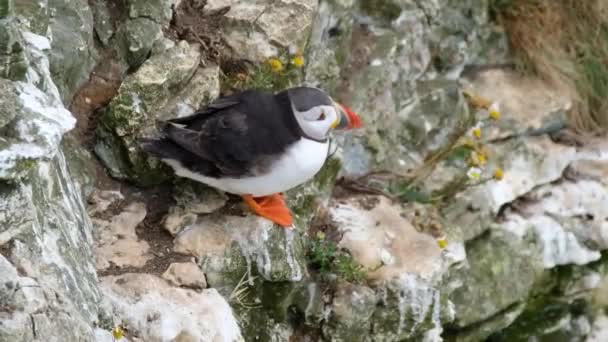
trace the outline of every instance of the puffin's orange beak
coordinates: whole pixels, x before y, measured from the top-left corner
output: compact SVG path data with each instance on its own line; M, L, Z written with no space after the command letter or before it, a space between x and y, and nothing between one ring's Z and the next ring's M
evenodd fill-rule
M338 104L340 108L340 117L341 115L340 121L336 127L336 129L340 129L347 130L354 129L362 127L362 122L359 116L356 114L346 106L341 104Z

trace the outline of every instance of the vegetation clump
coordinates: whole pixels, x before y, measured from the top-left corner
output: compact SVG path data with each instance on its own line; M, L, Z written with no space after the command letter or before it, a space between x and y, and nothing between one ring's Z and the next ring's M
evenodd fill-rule
M491 10L498 21L506 30L511 50L521 71L527 73L533 73L566 91L573 101L569 120L572 127L580 132L600 133L608 129L608 99L605 95L608 91L608 5L605 0L495 0Z
M363 283L367 277L367 273L375 271L377 269L367 269L356 262L350 253L346 250L339 248L335 242L327 238L323 232L319 231L311 242L307 255L313 269L317 270L322 278L328 278L333 275L340 279L357 284Z
M288 52L284 52L261 63L251 64L241 64L241 68L234 68L224 71L222 80L224 90L234 91L246 89L253 89L273 91L280 91L298 84L301 80L303 76L303 68L305 64L305 59L301 52L296 51L292 53Z

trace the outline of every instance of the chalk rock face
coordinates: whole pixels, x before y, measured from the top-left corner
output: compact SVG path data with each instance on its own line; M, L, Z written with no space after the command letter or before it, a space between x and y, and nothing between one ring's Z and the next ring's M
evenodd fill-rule
M233 342L244 341L230 307L223 297L215 289L209 289L199 292L191 290L172 287L163 280L154 276L145 274L125 274L120 276L105 277L101 283L103 291L115 308L116 313L122 318L122 322L135 334L146 341L218 341Z
M449 0L176 0L0 0L0 341L113 341L112 330L121 327L124 341L405 341L605 341L608 303L608 220L608 146L604 138L581 138L568 132L566 118L572 102L564 92L540 79L501 67L509 64L507 36L494 17L497 1ZM294 227L285 230L251 213L238 199L190 180L176 178L166 166L140 149L137 139L158 135L157 121L192 114L203 105L248 83L267 90L283 73L324 90L362 116L364 128L331 137L331 155L314 179L284 194L294 217ZM447 150L445 161L433 157L465 132L472 140L471 125L478 125L489 160L481 169L482 182L447 196L446 192L471 162L462 151ZM303 65L271 71L267 57L301 54ZM413 183L399 181L432 164L429 174ZM500 107L500 119L491 118L482 98Z
M281 0L277 1L271 0L258 1L254 0L241 1L229 0L211 0L206 2L205 9L211 11L229 7L228 11L225 15L226 21L222 28L222 34L229 45L239 57L255 61L262 61L288 49L304 48L313 25L313 20L317 5L317 1L309 0Z
M71 158L67 158L61 148L62 135L74 127L75 119L63 105L60 94L49 69L50 42L46 37L24 30L8 17L2 26L3 35L8 31L8 40L12 42L8 64L3 51L2 77L0 81L0 127L3 133L0 140L0 295L2 306L0 317L0 340L13 341L29 341L39 338L74 340L93 340L93 328L106 314L97 282L91 248L93 241L91 233L92 225L84 207L82 178ZM12 13L12 1L3 1L0 6L3 18Z
M27 32L20 36L21 43L27 50L27 55L31 62L27 70L27 80L14 82L4 79L0 79L0 86L4 99L0 105L0 124L5 132L0 140L2 147L0 154L0 179L13 179L24 175L31 166L35 165L37 160L50 160L56 153L63 134L73 128L75 124L75 119L63 105L57 88L51 78L48 57L50 46L49 42L45 37ZM39 82L45 86L38 87Z
M166 119L180 115L189 115L202 104L217 97L219 89L219 71L218 67L198 68L200 56L199 47L183 41L168 50L149 59L134 74L127 76L117 93L106 109L101 119L102 124L98 129L98 142L95 148L96 153L110 171L111 176L122 179L129 179L139 184L146 185L155 184L167 179L166 169L156 159L148 158L138 145L138 138L153 134L156 119Z

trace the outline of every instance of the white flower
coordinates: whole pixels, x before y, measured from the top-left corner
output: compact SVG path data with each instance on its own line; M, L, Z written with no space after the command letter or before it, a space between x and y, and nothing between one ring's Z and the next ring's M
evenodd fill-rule
M471 127L468 132L468 136L469 136L474 139L480 139L482 135L482 123L480 122L478 122L475 126Z
M388 265L390 265L394 263L394 258L386 249L382 249L380 253L380 258L383 264Z
M489 106L488 111L490 118L494 119L495 120L499 120L501 115L500 110L500 106L498 102L494 102Z
M479 168L475 167L471 167L467 172L467 177L472 180L478 180L481 178L482 170Z

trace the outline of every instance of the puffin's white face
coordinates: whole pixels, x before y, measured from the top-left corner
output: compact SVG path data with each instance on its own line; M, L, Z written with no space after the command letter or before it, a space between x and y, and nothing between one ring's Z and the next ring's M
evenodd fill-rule
M294 114L301 128L307 136L316 140L324 140L328 137L330 130L336 127L340 122L337 108L332 105L320 105L311 108L307 111L301 112L294 108L293 109Z
M332 129L341 129L345 130L361 127L361 121L359 117L348 108L336 102L328 95L320 89L309 87L297 87L287 90L291 103L293 113L305 136L315 140L322 141L327 139L329 134Z

